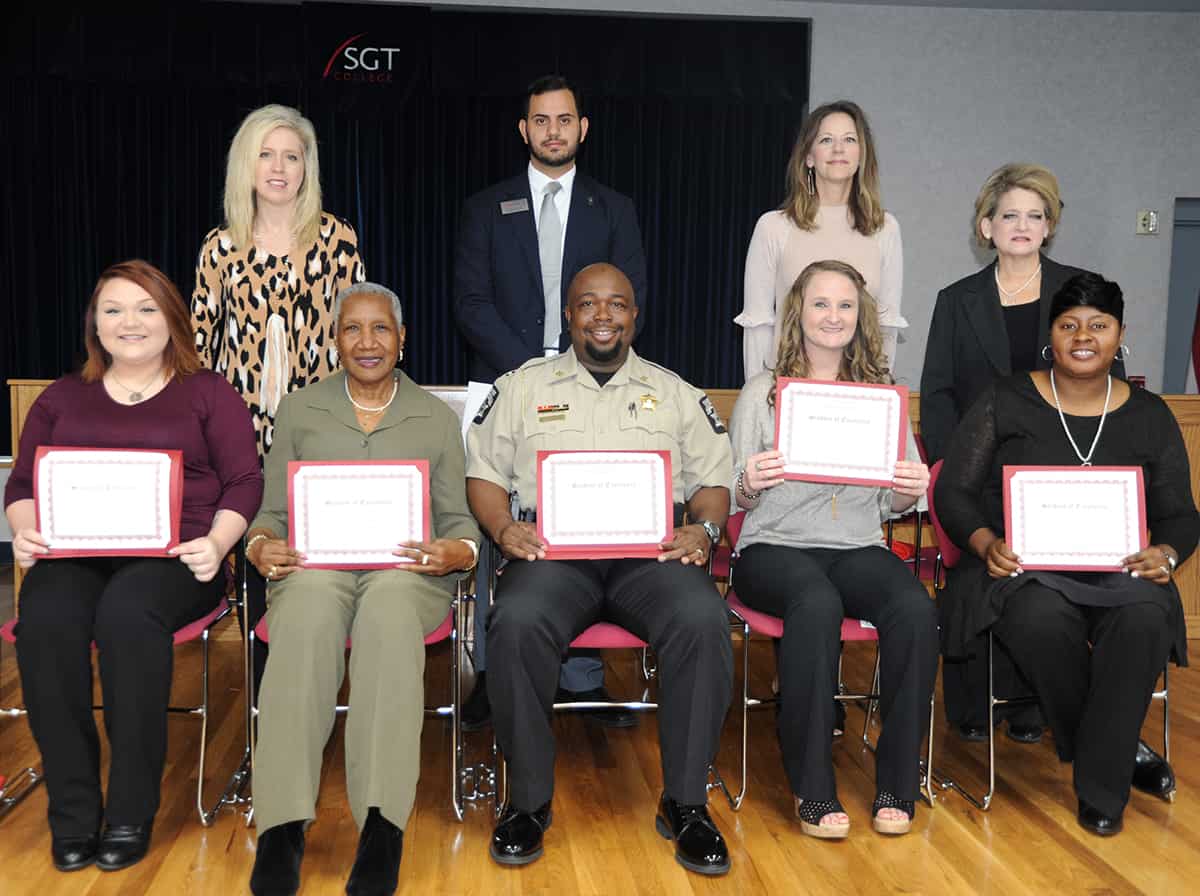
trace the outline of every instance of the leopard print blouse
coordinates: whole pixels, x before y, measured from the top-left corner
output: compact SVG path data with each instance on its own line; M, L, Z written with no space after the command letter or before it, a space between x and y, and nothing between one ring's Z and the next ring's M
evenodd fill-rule
M319 380L339 367L333 332L333 304L339 290L366 279L355 232L346 220L322 212L318 238L303 255L303 264L294 264L294 256L276 256L254 249L244 252L235 247L228 232L218 227L207 235L199 255L192 304L192 322L199 354L204 365L225 376L246 400L254 420L260 456L265 456L272 442L274 415L284 394Z

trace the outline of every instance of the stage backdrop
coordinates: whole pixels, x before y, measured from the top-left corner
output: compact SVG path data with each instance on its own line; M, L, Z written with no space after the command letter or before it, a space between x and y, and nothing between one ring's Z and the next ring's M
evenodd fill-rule
M741 332L730 320L740 311L744 254L756 217L782 199L785 162L808 95L810 30L806 22L434 11L425 7L306 3L294 5L195 2L159 5L154 11L24 4L5 18L0 95L0 377L57 377L80 361L82 311L98 273L111 262L140 256L162 267L189 297L201 238L220 221L225 158L229 141L245 112L270 101L296 105L313 120L318 134L325 208L352 221L359 234L368 277L395 288L405 301L409 334L404 368L420 383L462 383L466 356L451 313L452 260L460 206L469 194L524 169L526 153L516 129L523 87L539 75L558 71L580 85L592 127L578 159L581 169L635 199L649 267L648 317L637 349L703 387L741 386ZM0 454L9 442L7 425L0 427ZM8 393L3 390L0 419L8 419Z

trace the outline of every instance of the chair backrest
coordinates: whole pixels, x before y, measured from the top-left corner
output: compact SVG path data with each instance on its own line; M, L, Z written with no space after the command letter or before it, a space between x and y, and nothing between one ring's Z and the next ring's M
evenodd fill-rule
M936 496L935 489L943 464L943 460L938 460L930 470L930 480L928 490L928 507L930 520L933 527L943 565L947 568L954 568L960 560L962 555L961 549L953 543L941 525L936 507Z
M740 511L729 516L726 523L726 534L731 547L735 547L746 515L745 511Z

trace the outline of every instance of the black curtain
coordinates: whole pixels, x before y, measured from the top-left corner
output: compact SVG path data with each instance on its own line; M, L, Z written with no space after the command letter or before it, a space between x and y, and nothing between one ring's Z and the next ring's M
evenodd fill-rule
M270 101L297 106L314 121L319 141L325 207L356 225L369 278L394 287L404 300L411 330L405 370L420 383L464 383L466 353L451 314L452 261L459 210L467 195L523 169L527 156L516 129L523 86L541 74L560 71L580 86L592 128L578 158L583 171L635 198L649 267L649 312L637 350L702 386L729 387L741 384L741 331L730 322L740 309L744 253L756 217L781 200L785 161L807 101L810 27L806 22L438 11L424 7L306 3L298 5L192 2L131 9L41 3L10 10L3 33L0 184L0 377L54 378L80 363L82 311L99 272L114 261L140 256L162 267L189 297L200 240L219 220L228 140L247 111ZM8 391L3 389L0 420L8 417ZM9 440L7 427L0 427L0 454Z

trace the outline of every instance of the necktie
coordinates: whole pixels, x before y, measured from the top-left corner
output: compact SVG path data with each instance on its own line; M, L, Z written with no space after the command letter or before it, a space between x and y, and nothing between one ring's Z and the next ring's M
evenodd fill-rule
M561 271L562 227L554 197L562 188L558 182L552 181L546 185L540 213L538 232L539 257L543 287L545 311L544 315L543 348L557 352L562 325L561 292Z

